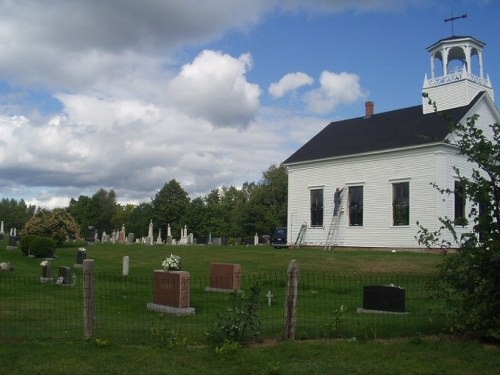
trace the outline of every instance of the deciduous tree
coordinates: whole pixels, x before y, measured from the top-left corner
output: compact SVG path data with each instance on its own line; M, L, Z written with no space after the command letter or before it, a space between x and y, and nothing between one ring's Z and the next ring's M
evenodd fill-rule
M437 296L444 298L447 303L447 312L451 329L489 339L500 340L500 143L500 124L493 124L486 133L476 125L478 115L474 115L464 124L450 123L451 130L455 133L456 145L459 151L474 167L471 176L464 176L458 168L454 168L467 197L472 203L468 218L473 222L472 231L458 235L453 220L449 218L439 218L443 226L437 231L430 231L421 226L417 238L420 243L430 246L438 244L445 249L454 245L442 239L442 231L447 230L452 233L458 245L457 252L446 254L434 286ZM442 194L451 194L454 192L438 187Z

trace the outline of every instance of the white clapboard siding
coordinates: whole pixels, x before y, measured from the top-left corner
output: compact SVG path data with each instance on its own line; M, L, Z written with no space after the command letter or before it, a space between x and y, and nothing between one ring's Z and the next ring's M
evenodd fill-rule
M452 178L446 178L446 172L455 161L454 150L447 146L438 146L396 151L334 160L311 163L300 166L289 166L289 197L288 201L289 243L294 241L302 224L307 223L308 227L302 244L321 246L325 241L333 213L333 194L337 186L363 186L363 226L348 226L348 202L344 201L344 213L339 224L337 242L340 246L367 247L420 247L414 237L418 230L417 221L430 229L436 229L440 226L436 216L444 216L454 208L453 197L443 197L430 183L453 186ZM410 190L410 222L408 226L392 226L392 183L409 181ZM310 227L310 192L311 188L324 188L324 222L322 227ZM436 215L439 209L442 215Z

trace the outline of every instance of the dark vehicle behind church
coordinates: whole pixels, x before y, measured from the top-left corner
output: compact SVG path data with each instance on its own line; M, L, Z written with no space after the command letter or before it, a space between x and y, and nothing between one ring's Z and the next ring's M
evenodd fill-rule
M278 248L286 248L288 247L287 238L287 228L285 227L279 227L281 228L276 228L276 229L273 234L271 243L273 247Z

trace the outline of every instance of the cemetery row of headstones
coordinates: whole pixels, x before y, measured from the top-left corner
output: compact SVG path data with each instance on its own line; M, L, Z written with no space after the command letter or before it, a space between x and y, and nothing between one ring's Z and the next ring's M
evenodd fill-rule
M189 233L186 225L181 230L181 235L179 239L172 238L170 224L168 225L165 239L162 235L161 229L159 229L156 239L153 233L153 223L151 219L148 230L148 236L139 238L135 238L134 233L126 233L124 224L120 231L115 230L109 235L104 230L99 240L98 232L95 227L89 225L85 238L86 242L95 243L100 242L104 243L121 244L131 244L135 243L149 245L192 245L196 244L211 245L229 245L229 237L222 237L202 236L195 238L193 233ZM239 243L247 245L269 244L269 239L266 237L259 237L256 233L255 236L242 238ZM9 247L15 248L19 239L16 228L11 228L9 236ZM5 235L4 230L4 224L2 220L0 223L0 240L3 240Z
M100 240L97 230L93 227L89 227L86 238L88 242L97 242L117 244L130 244L161 245L192 245L196 244L217 245L227 245L230 239L226 237L212 237L212 235L194 238L194 233L189 233L186 225L181 230L181 235L179 239L172 238L170 223L168 224L166 236L162 237L162 230L158 229L158 234L155 238L153 231L153 223L151 219L148 230L148 235L140 238L135 238L134 233L127 233L123 224L120 231L114 230L110 235L103 231ZM241 238L241 244L252 245L265 244L269 244L268 238L260 238L256 233L254 237Z

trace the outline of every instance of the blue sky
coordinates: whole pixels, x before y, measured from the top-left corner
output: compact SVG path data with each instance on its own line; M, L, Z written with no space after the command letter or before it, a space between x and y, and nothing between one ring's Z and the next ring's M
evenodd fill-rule
M500 84L500 42L498 36L499 1L490 0L259 0L249 1L209 0L201 3L194 0L97 1L27 0L20 2L0 0L0 187L2 197L21 199L45 207L66 206L71 198L95 193L99 188L114 189L121 203L149 201L164 184L175 177L192 197L205 195L214 188L258 180L271 164L279 164L329 122L364 115L364 101L374 101L376 113L420 104L424 75L430 72L430 61L426 47L452 34L451 24L442 21L450 16L469 15L454 24L454 35L470 35L486 43L484 51L484 67L494 86Z

